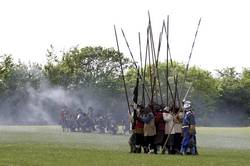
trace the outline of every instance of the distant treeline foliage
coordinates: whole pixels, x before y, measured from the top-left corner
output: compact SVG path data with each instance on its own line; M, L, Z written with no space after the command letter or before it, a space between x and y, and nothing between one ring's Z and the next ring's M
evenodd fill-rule
M15 63L11 55L2 55L0 58L0 120L2 124L49 124L58 122L61 108L65 105L75 110L79 108L85 110L91 106L98 111L109 112L116 116L118 120L122 120L127 121L127 107L121 74L120 61L120 57L122 62L125 73L125 78L128 90L129 99L132 103L132 93L135 85L137 72L130 60L123 55L111 48L95 47L88 47L82 48L74 47L58 56L55 52L52 45L47 52L47 63L43 65L35 63L27 64L20 62ZM184 84L185 65L174 61L169 67L169 78L170 86L174 87L174 76L177 72L179 76L179 88L182 87L182 92L181 97L192 83L192 87L187 97L187 99L192 101L192 105L199 125L212 126L245 126L250 124L250 69L244 68L242 73L237 73L234 67L229 67L221 70L217 70L215 75L208 71L194 66L189 68L187 75L187 79ZM166 62L161 62L158 66L161 89L157 88L162 92L163 103L166 104ZM146 86L150 89L150 80L146 70ZM142 101L142 94L140 91L139 100ZM156 99L159 101L159 93ZM56 93L60 93L59 98Z

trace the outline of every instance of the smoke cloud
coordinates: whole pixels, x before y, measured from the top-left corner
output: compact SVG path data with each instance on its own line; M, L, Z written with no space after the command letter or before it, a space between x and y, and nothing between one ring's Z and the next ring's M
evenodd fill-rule
M83 88L75 90L69 88L67 89L57 86L52 86L47 81L43 81L38 89L33 88L29 83L20 91L16 92L6 99L0 101L0 125L17 125L21 124L26 125L43 125L58 124L60 119L60 112L64 106L68 107L72 111L77 111L75 110L80 109L87 113L89 107L91 107L97 112L102 114L107 113L112 113L115 118L119 121L127 119L127 112L121 110L126 110L126 106L123 102L123 97L119 94L114 94L105 91L92 88L85 89Z

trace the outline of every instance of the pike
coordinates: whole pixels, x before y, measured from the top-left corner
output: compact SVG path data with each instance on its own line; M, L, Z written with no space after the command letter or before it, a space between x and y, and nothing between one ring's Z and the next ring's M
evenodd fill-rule
M172 100L173 102L174 100L174 96L171 88L170 85L169 81L167 79L167 86L169 89Z
M154 42L153 34L152 29L151 20L149 11L148 10L149 26L149 32L151 47L152 55L153 71L153 80L151 79L152 82L151 83L152 87L151 85L152 90L151 103L153 103L154 95L156 87L156 82L158 79L158 83L161 100L161 103L163 103L162 95L161 90L161 86L159 76L158 65L158 61L161 45L162 35L163 27L162 30L159 36L159 40L158 47L157 55L156 57ZM158 100L158 97L156 93L156 100Z
M130 48L129 44L127 40L124 32L122 28L121 27L121 31L125 40L127 46L131 56L134 64L137 70L138 67L133 55L133 54Z
M142 64L143 66L142 61L142 54L141 45L141 41L140 32L138 33L139 45L140 57L141 69L142 77L143 75L143 69Z
M137 69L137 74L136 85L133 92L133 103L134 101L133 105L134 103L133 110L133 119L132 128L136 127L135 126L135 123L137 118L136 111L137 111L138 99L139 82L139 69Z
M169 103L169 92L170 90L170 94L171 96L173 102L174 100L174 98L171 88L168 78L169 78L169 61L170 59L170 64L172 68L174 68L173 64L172 55L171 57L171 52L169 44L169 16L168 14L167 21L167 25L166 27L165 21L164 19L163 25L164 31L166 35L167 45L166 60L166 68L165 77L167 84L167 86L166 105L170 104Z
M138 69L138 67L133 55L132 51L131 50L128 42L125 34L122 28L121 27L121 31L123 35L125 42L130 53L131 57L133 61L133 65L134 64L136 69ZM144 89L146 92L148 99L149 97L148 91L146 87L144 87ZM140 73L139 72L139 76L141 80L143 79Z
M168 14L167 21L167 29L166 31L165 21L163 22L164 28L166 34L167 44L167 51L166 66L166 73L167 87L167 92L166 97L167 97L166 101L166 105L168 105L169 101L168 94L168 85L170 89L170 86L168 81L169 73L169 68L168 63L169 53L168 55L169 51L169 16Z
M148 53L149 65L148 69L149 67L149 76L150 80L151 94L150 103L153 103L154 90L153 87L152 72L151 60L150 51L150 47L148 43L147 47ZM149 35L148 33L148 37L149 39Z
M145 60L144 64L143 79L143 85L142 83L143 88L141 89L145 89L145 81L146 73L146 69L147 65L146 67L147 63L148 51L148 47L149 43L148 34L147 36L146 49ZM144 107L145 105L145 98L142 99L144 99L143 104ZM147 35L148 33L148 27L147 29ZM144 92L143 90L143 94L144 96ZM151 99L149 98L148 98L149 100Z
M183 84L181 87L180 91L180 95L182 95L182 90L185 83L187 77L187 73L189 68L190 61L192 54L195 43L197 36L201 21L201 19L200 17L198 24L195 35L192 45L188 60L188 62L186 66L184 77Z
M178 72L175 78L174 76L175 89L174 100L173 102L174 106L174 110L176 107L176 98L178 98Z
M115 25L114 24L114 29L116 41L118 53L119 57L120 55L119 60L120 66L123 82L124 87L126 98L127 104L129 113L131 116L130 104L129 106L129 101L128 97L126 84L124 74L122 63L122 58L120 52L118 39Z
M153 103L154 99L154 89L153 82L154 82L152 77L153 77L152 71L151 60L151 55L152 53L153 54L152 42L151 31L152 31L151 27L151 23L149 11L148 12L149 21L148 26L147 33L147 37L149 40L147 47L148 51L149 65L149 74L150 82L151 90L151 94L150 103ZM152 58L152 62L153 60L154 58ZM150 51L151 53L150 55ZM152 56L153 57L153 55Z
M141 72L143 78L144 76L143 69L142 65L143 67L142 60L142 56L141 45L141 41L140 32L138 33L139 45L140 56L140 60L141 66L140 64L141 68ZM142 81L142 102L144 107L145 105L145 93L144 88L145 90L144 84L143 80L144 82L144 78Z
M188 89L183 99L183 101L186 101L187 95L188 97L189 92L192 87L192 84L191 84Z
M164 27L164 23L163 21L162 29L159 36L158 48L157 53L156 65L155 68L156 66L156 71L158 83L159 90L161 102L162 106L163 104L163 100L161 88L161 84L160 80L159 71L158 67L159 57L161 46L162 38Z

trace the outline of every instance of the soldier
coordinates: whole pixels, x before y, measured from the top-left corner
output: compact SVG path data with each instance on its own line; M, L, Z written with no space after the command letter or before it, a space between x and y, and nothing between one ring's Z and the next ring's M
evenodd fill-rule
M156 146L158 152L161 149L159 148L163 148L164 143L165 127L165 122L163 118L163 108L165 107L159 106L157 108L156 107L154 112L155 118L155 122L156 130L156 134L154 142Z
M184 104L184 112L185 112L182 125L183 139L181 149L181 153L184 155L189 153L193 155L199 154L197 153L196 142L196 132L195 128L196 122L195 124L195 119L194 115L192 111L191 102L189 101L185 101Z
M163 114L163 118L165 122L165 137L164 142L166 142L166 146L164 148L163 153L165 153L165 149L167 148L168 150L168 154L172 154L176 153L174 151L174 133L175 135L174 126L174 117L172 112L173 110L173 106L172 108L166 107L164 109L165 112Z
M132 133L129 139L129 142L128 142L130 146L130 153L136 153L136 137L135 126L135 122L133 116L134 118L134 113L132 110L131 114L128 110L129 121L130 123L130 129Z
M175 125L174 126L175 133L174 136L174 149L176 154L180 154L182 139L182 125L183 115L184 117L183 112L181 108L177 108L175 113L174 120Z
M154 143L154 139L156 134L155 119L154 115L150 106L149 106L147 107L146 107L143 113L140 117L144 123L144 129L143 127L144 133L144 141L145 152L152 153L157 153L156 147Z
M66 112L64 108L63 108L61 112L60 113L60 123L62 127L62 131L64 132L66 128L66 120L65 116Z
M143 113L144 111L144 107L142 105L138 105L138 107L136 111L135 125L134 129L135 135L135 144L136 142L135 146L136 150L135 152L137 153L141 153L141 147L145 146L144 145L144 123L141 118L142 111ZM144 148L144 153L147 152Z
M65 111L64 115L65 119L65 131L68 132L70 131L70 119L71 117L70 112L68 108L69 107L65 107Z

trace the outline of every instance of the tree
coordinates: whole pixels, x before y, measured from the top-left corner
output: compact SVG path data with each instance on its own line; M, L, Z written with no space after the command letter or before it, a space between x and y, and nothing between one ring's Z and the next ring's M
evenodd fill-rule
M53 60L48 62L45 66L45 72L47 76L52 83L57 85L61 85L65 87L87 87L110 88L116 89L120 79L120 68L119 59L120 57L126 70L129 64L129 60L122 55L117 53L114 49L108 48L110 49L105 49L101 47L89 47L81 48L75 47L64 53L60 62L57 58L52 58ZM53 53L49 51L48 57L51 58Z

